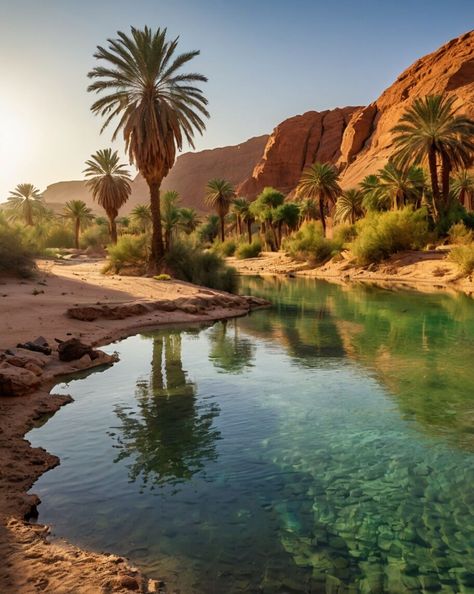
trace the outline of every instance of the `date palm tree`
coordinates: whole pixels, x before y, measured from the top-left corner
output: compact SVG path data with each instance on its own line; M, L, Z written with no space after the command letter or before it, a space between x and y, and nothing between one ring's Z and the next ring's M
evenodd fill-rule
M38 188L30 183L20 183L10 193L10 195L7 199L7 207L11 218L22 218L27 226L33 226L33 221L34 215L41 215L45 210L43 198Z
M210 116L206 110L207 100L195 83L206 82L208 78L198 73L182 73L182 67L198 55L200 51L192 51L176 55L178 38L171 40L167 38L167 29L153 29L146 27L141 30L132 27L130 36L119 31L116 39L108 39L108 48L99 46L94 56L102 63L89 72L88 77L94 80L87 90L102 96L92 104L91 111L105 118L102 130L114 120L118 121L112 138L122 131L131 163L135 164L148 184L153 226L151 258L155 268L160 268L164 254L160 207L160 183L174 164L177 150L181 150L185 140L194 149L193 137L196 131L202 133L206 127L203 118Z
M184 207L179 209L179 225L182 230L188 235L197 229L200 221L199 216L197 212L194 208L190 207Z
M343 192L337 200L335 210L335 222L341 223L348 222L353 225L359 217L360 218L363 214L363 209L362 205L363 199L363 191L353 188Z
M151 212L149 204L137 204L134 208L130 213L132 221L138 226L143 233L147 231L148 228L151 223Z
M391 160L378 172L378 183L380 195L380 199L386 198L390 202L393 209L396 210L410 202L414 203L418 207L421 201L425 180L424 173L421 168L413 166L406 168L397 167Z
M170 250L173 234L179 225L180 219L180 210L178 206L179 199L179 195L177 191L169 190L162 195L160 200L161 202L161 211L162 225L164 233L165 247L166 251Z
M474 175L467 170L463 169L455 176L452 185L452 189L459 202L469 211L474 210Z
M278 249L281 247L283 226L286 226L287 231L292 231L297 228L300 217L300 210L299 205L295 202L285 202L277 207L274 212L273 219L276 225L278 245Z
M205 203L216 211L220 221L220 235L221 241L225 241L225 218L235 197L235 192L231 183L223 179L214 178L209 181L206 187L205 199Z
M326 231L325 208L329 208L335 204L337 198L342 191L339 185L339 174L333 165L329 163L325 163L315 162L313 165L304 170L296 190L297 196L315 201L317 200L319 204L319 212L324 233L326 236Z
M239 197L234 200L233 205L234 212L236 213L241 224L240 233L243 234L243 224L245 224L247 228L247 235L249 244L252 243L252 224L255 220L250 207L251 203L247 199L243 197Z
M72 221L74 226L75 242L75 248L79 250L79 240L81 229L85 228L94 218L92 211L83 200L72 200L67 202L66 202L62 217Z
M120 164L117 152L107 147L107 149L99 150L86 161L86 168L84 172L87 178L86 185L91 190L93 197L105 211L109 220L109 228L112 243L116 244L117 240L117 231L116 220L120 208L125 204L129 197L131 192L130 180L131 181L129 172L125 169L125 165Z
M406 166L411 163L418 164L428 163L430 173L435 213L442 197L443 207L448 204L449 196L450 174L452 170L466 168L470 165L474 152L474 120L458 113L459 108L453 107L456 100L454 96L431 95L423 98L416 99L413 104L402 116L398 125L392 128L396 150L395 157L401 166ZM439 181L438 168L441 172L441 192Z

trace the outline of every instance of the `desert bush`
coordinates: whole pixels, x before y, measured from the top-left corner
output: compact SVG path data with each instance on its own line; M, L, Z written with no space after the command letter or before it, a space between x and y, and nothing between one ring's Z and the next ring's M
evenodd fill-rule
M352 244L351 249L359 264L364 265L379 262L400 251L410 249L420 249L425 246L429 236L428 231L427 213L425 209L415 210L411 207L407 207L402 210L370 214L356 224L358 235Z
M235 253L238 259L245 259L258 257L260 255L262 248L261 242L257 239L252 241L252 243L244 243L239 245Z
M36 267L34 259L35 251L25 240L21 226L11 226L3 220L0 220L0 274L19 276L25 278L32 275Z
M109 261L105 268L105 272L112 272L118 273L126 266L138 267L140 269L144 269L148 258L148 251L149 239L146 234L136 236L130 235L124 235L120 237L115 245L109 245L107 249Z
M318 221L310 221L303 224L300 229L285 240L283 246L285 250L295 259L307 261L312 264L322 264L341 251L342 243L335 239L329 239L324 236L322 224Z
M237 247L237 241L231 238L224 241L225 242L219 241L215 241L212 247L212 251L224 257L229 257L234 255L236 251Z
M73 248L75 245L75 241L74 234L72 230L65 226L59 225L53 225L49 230L44 240L43 245L46 248Z
M468 244L474 242L474 234L472 230L467 228L465 224L461 221L452 225L448 232L448 236L451 243L458 244Z
M449 257L449 259L457 264L460 268L463 273L468 274L474 272L474 243L469 243L471 244L458 245L451 250Z
M174 242L165 257L166 266L172 271L174 277L186 281L211 288L233 292L237 289L237 275L234 269L226 265L225 261L217 254L209 250L204 251L198 246L188 240L183 238Z
M91 248L95 249L105 247L110 241L110 237L108 227L102 224L98 225L97 224L88 228L82 232L80 239L80 247L83 249Z
M356 226L352 224L339 224L334 228L333 233L333 238L337 245L343 245L352 242L355 238L357 234Z

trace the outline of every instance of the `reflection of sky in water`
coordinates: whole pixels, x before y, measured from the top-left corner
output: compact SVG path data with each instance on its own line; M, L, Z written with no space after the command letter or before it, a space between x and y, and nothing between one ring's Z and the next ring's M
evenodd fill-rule
M41 497L40 520L53 523L55 532L80 544L128 555L151 573L188 592L320 592L330 591L399 592L437 589L446 592L468 592L474 578L473 550L474 512L472 451L473 370L464 363L473 354L474 309L471 300L356 288L350 290L311 281L249 281L244 291L271 297L276 306L246 318L191 331L167 330L130 338L107 349L120 351L121 361L112 368L58 388L73 395L77 401L58 412L45 426L30 433L29 439L61 457L61 466L43 476L33 488Z

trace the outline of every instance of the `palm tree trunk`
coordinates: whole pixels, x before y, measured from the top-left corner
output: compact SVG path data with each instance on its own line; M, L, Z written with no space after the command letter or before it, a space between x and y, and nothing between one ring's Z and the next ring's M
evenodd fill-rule
M221 241L224 242L225 240L225 225L224 216L220 216L220 229Z
M116 245L117 241L117 230L115 218L116 217L110 216L109 221L109 228L111 239L111 243Z
M451 163L449 157L444 153L442 153L442 168L441 172L442 186L442 190L443 200L445 208L448 206L449 202L450 172L451 174Z
M436 153L434 148L431 148L428 155L428 159L431 181L433 197L433 206L434 216L435 220L439 220L438 206L440 195L437 172Z
M78 219L76 219L75 224L75 248L78 249L79 249L79 243L80 225L80 220Z
M319 208L321 221L323 228L323 234L325 238L326 236L326 224L324 212L324 204L323 199L321 196L319 199Z
M32 208L30 203L28 200L26 208L26 224L29 226L33 226L32 212Z
M248 241L250 245L252 242L252 224L251 220L248 220L247 223Z
M162 265L165 252L164 248L162 230L160 206L160 182L147 180L150 194L150 204L152 219L152 231L151 254L151 265L156 268L156 272L160 270Z

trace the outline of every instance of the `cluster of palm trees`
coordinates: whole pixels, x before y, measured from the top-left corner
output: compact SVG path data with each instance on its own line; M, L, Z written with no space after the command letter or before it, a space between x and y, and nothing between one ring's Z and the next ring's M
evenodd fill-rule
M391 160L375 174L367 175L358 187L342 191L339 172L333 164L317 162L304 170L295 191L287 197L274 188L267 188L251 203L244 198L236 196L231 184L223 180L211 180L207 186L206 203L215 209L221 221L221 240L224 241L224 220L231 207L237 219L238 232L242 235L242 221L248 225L248 240L250 244L252 222L258 222L263 237L268 230L273 237L272 243L278 249L281 245L283 227L289 233L305 221L319 218L326 235L326 217L331 214L335 223L353 223L370 211L396 210L410 204L415 208L425 205L435 221L439 221L455 200L468 210L474 210L474 175L469 171L474 159L474 120L458 113L454 97L435 95L415 100L392 131L396 150ZM424 172L423 165L428 165L428 175Z
M419 205L424 200L431 210L434 219L439 220L447 210L454 193L467 209L473 206L473 178L469 172L474 152L474 121L458 113L454 98L436 95L415 100L394 129L395 158L375 175L368 176L358 188L342 191L338 171L329 163L315 163L304 171L293 197L285 197L277 190L267 187L252 205L242 197L237 197L231 183L221 179L211 180L206 189L206 204L215 209L219 220L221 241L225 239L225 219L231 208L240 234L245 226L248 242L252 240L252 222L257 222L265 236L270 235L275 248L280 247L284 231L289 232L303 222L318 217L326 231L326 218L330 212L336 221L354 221L368 210L400 207L408 203ZM91 107L92 112L103 119L102 131L115 122L112 140L121 134L131 163L135 165L148 184L150 197L148 215L143 204L135 214L144 226L151 223L151 269L161 269L166 249L171 246L172 228L178 224L176 200L160 198L160 184L171 168L185 141L194 149L194 134L203 133L208 112L206 99L199 85L207 80L202 74L181 71L199 52L193 51L177 54L178 39L168 39L166 29L132 28L129 35L119 31L115 39L108 39L107 47L98 46L94 56L100 63L87 74L92 81L87 90L97 96ZM107 213L112 241L117 237L116 221L118 212L130 195L130 175L113 150L105 149L96 153L86 162L85 177L94 197ZM26 183L13 192L10 201L12 207L22 211L27 224L31 225L34 212L42 207L37 189ZM76 203L69 208L77 212L78 229L87 222L88 213ZM188 216L190 226L195 225L195 212L181 213L180 218ZM427 164L430 184L421 168Z

